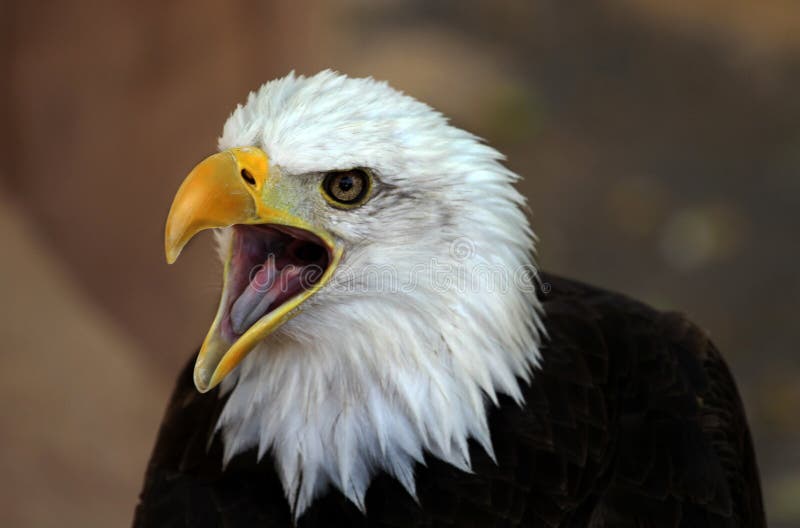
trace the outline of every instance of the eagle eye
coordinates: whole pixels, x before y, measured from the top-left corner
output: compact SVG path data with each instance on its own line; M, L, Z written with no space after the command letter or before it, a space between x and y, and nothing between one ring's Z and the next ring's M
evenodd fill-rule
M351 208L356 207L364 203L368 197L371 189L371 177L365 170L359 169L350 169L350 170L330 172L325 176L322 187L323 193L327 200L334 206L345 208Z

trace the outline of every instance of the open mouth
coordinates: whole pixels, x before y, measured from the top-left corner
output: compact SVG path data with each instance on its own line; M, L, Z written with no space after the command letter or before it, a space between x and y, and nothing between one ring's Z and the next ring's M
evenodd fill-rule
M274 224L256 225L234 225L233 241L224 312L220 333L228 342L233 343L258 321L292 299L313 288L320 280L332 261L332 250L317 235L302 229Z
M304 217L305 208L299 202L303 196L291 186L291 180L278 185L279 180L270 175L270 161L266 153L256 146L228 148L210 156L195 166L178 189L166 221L164 243L165 254L168 264L175 262L188 241L200 232L209 229L233 227L231 246L224 260L224 282L218 310L197 355L194 371L194 382L199 392L207 392L215 387L257 346L271 334L300 312L303 304L322 289L333 276L343 254L343 246L329 233Z

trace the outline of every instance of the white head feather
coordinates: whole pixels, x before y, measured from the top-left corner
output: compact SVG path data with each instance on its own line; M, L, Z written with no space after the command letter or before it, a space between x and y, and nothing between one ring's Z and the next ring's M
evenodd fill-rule
M486 405L503 392L521 402L520 380L527 382L539 359L540 310L531 281L534 239L523 211L524 199L511 185L518 178L500 163L503 156L468 133L450 125L440 113L381 82L324 71L311 77L291 75L265 84L234 111L224 127L219 147L258 146L269 155L271 167L289 175L369 166L383 186L363 207L344 211L331 208L315 218L345 245L344 255L332 281L303 305L303 311L256 347L222 385L222 394L230 394L217 426L223 437L226 459L256 446L260 457L271 452L295 517L300 515L331 483L363 510L367 488L378 471L388 472L415 496L414 464L427 452L459 468L470 470L468 439L473 437L493 457ZM230 245L230 230L218 232L221 248Z

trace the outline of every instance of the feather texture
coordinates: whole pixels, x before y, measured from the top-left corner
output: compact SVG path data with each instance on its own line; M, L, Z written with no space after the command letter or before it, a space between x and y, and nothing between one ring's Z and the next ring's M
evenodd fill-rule
M532 283L514 284L514 273L532 273L533 235L520 207L525 201L511 184L517 177L500 163L501 155L466 132L450 126L440 113L382 83L369 79L352 79L327 71L308 78L292 75L266 84L233 113L225 125L219 148L257 145L270 155L270 170L301 181L330 170L366 166L377 176L376 193L363 207L347 211L309 206L309 216L345 244L345 253L331 283L303 305L303 311L257 347L222 385L227 400L216 426L224 442L224 462L256 446L259 457L273 456L288 500L298 516L331 484L361 508L372 477L383 470L414 492L413 466L428 452L462 470L471 470L469 439L477 440L491 456L492 446L486 415L485 398L496 404L501 393L523 403L518 379L528 379L539 360L538 303ZM223 256L232 238L224 230L217 236Z
M519 384L526 404L520 407L509 396L498 396L499 406L489 406L488 416L496 463L475 440L469 442L472 472L465 472L428 453L415 465L416 499L404 489L404 480L379 471L364 496L365 515L336 488L323 492L297 521L297 527L364 526L372 527L491 526L629 528L662 527L765 527L758 472L746 420L734 383L720 355L707 336L679 314L660 313L625 297L547 274L541 274L549 293L541 295L548 335L542 349L543 361L530 384ZM224 444L217 434L208 452L206 445L226 399L217 393L198 394L191 383L191 363L181 376L157 441L136 515L135 527L293 526L294 521L272 458L257 459L256 449L235 456L225 471L220 470Z
M345 250L331 281L301 306L303 310L257 346L214 392L197 395L186 372L182 376L159 435L135 521L136 526L439 526L762 526L763 520L755 463L741 404L726 367L706 337L680 316L660 313L622 297L547 275L550 290L537 294L533 233L523 212L524 199L511 185L518 177L502 165L502 155L422 103L372 79L353 79L328 71L307 78L293 75L266 84L233 112L224 127L220 148L257 145L270 155L270 173L296 183L297 203L309 221L331 234ZM366 167L376 176L371 200L351 211L332 208L319 197L319 179L326 171ZM230 229L216 233L221 255L226 255L232 240Z

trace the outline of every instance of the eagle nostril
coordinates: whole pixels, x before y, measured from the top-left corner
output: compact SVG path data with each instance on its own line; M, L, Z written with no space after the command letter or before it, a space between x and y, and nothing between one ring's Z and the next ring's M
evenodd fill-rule
M256 181L255 179L252 175L248 170L243 168L240 173L242 178L249 184L251 185L255 185Z

